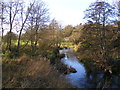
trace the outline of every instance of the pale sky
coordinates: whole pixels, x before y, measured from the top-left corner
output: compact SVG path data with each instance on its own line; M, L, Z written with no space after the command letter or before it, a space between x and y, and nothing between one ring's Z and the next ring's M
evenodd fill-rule
M75 26L80 24L81 23L85 23L85 21L83 19L84 15L84 11L88 8L91 3L97 1L95 0L41 0L46 3L48 10L49 8L50 15L50 19L56 18L54 19L57 20L59 24L63 26L63 27L67 25L71 25ZM31 3L29 2L34 0L23 0L27 3ZM112 2L114 1L118 1L116 0L104 0L107 1ZM1 0L4 1L10 1L8 0ZM11 1L13 0L9 0Z
M76 25L82 23L83 21L84 14L83 11L91 4L89 3L96 1L94 0L43 0L48 6L51 18L56 18L54 19L58 20L59 23L63 25L68 25L68 24L72 25Z
M88 8L91 3L97 1L95 0L41 0L46 3L48 10L49 8L50 15L50 19L56 18L54 19L56 20L63 26L67 25L71 25L75 26L80 24L81 23L85 23L85 21L83 19L84 15L84 11ZM104 1L111 2L116 1L118 0L102 0ZM30 1L34 1L32 0L23 0L27 3L29 3ZM2 1L6 1L6 0L2 0ZM10 0L11 2L13 0ZM9 0L7 0L8 1L9 1Z
M50 15L52 20L52 18L55 18L60 24L64 25L68 25L69 24L75 26L81 23L84 23L83 16L84 18L84 11L88 8L91 3L97 1L95 0L41 0L44 1L46 3L49 9ZM111 0L106 0L109 1L113 1Z

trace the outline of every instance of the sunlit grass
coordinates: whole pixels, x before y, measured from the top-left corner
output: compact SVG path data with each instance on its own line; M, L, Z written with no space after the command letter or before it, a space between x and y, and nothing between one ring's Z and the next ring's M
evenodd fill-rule
M71 45L75 44L72 42L61 42L61 44Z
M20 45L25 45L26 44L30 45L30 42L28 42L24 40L20 40ZM18 44L18 40L12 40L12 44L13 46L17 46ZM8 42L2 42L2 46L6 45L5 46L8 44L6 43Z
M61 42L61 47L67 47L74 48L74 43L72 42Z

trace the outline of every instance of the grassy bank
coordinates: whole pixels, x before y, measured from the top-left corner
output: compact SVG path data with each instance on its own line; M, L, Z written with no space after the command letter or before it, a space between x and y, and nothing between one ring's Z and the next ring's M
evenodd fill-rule
M27 56L23 56L17 59L12 59L10 60L3 58L3 78L2 76L3 82L3 88L64 88L68 87L68 85L64 77L60 77L60 75L61 75L53 65L50 65L50 62L45 58L41 57L37 57L31 58Z

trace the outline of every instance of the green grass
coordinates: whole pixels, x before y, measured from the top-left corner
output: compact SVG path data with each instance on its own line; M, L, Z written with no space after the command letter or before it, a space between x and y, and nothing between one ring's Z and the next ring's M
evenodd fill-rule
M61 42L61 46L64 47L70 47L70 48L74 47L74 43L72 42Z
M73 42L61 42L61 47L68 47L73 48L76 52L77 47L76 46Z
M61 42L62 45L73 45L75 43L71 42Z
M18 40L12 40L12 45L16 45L17 47L18 43ZM28 41L20 40L20 44L23 45L25 45L27 42ZM7 45L7 43L6 42L2 42L2 45ZM28 45L30 45L30 42L28 42Z
M72 42L61 42L61 46L66 47L68 47L73 48L74 47L74 43ZM12 40L12 45L15 46L13 45L17 46L18 42L18 40ZM25 45L27 42L28 41L22 40L20 41L20 45ZM2 45L5 46L8 44L6 42L2 42ZM28 42L28 46L29 45L32 43Z
M69 47L74 49L75 47L74 43L72 42L61 42L61 47ZM18 40L12 40L12 44L13 46L17 46L18 44ZM28 41L22 40L20 40L20 45L25 45L27 42ZM2 42L2 45L3 47L7 45L7 43L6 42ZM32 43L28 42L28 45L32 45L30 44Z
M20 44L23 45L25 45L27 42L28 41L20 40ZM12 41L14 45L17 45L18 44L18 40L14 40ZM28 45L30 45L30 42L28 42Z

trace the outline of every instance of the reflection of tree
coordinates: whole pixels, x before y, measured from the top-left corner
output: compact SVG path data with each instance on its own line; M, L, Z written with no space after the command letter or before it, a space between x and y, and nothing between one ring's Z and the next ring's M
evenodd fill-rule
M85 66L86 70L86 77L87 81L92 87L97 88L101 88L102 89L107 88L111 88L112 86L112 82L113 84L112 80L112 76L109 72L105 72L101 78L102 73L99 73L97 69L95 69L88 67L90 68L86 67Z
M111 88L112 84L111 86L112 82L112 78L110 74L108 73L104 73L104 75L101 81L97 83L99 84L96 86L102 89L107 88Z
M98 74L95 69L95 71L93 71L90 69L89 69L86 74L87 80L91 85L92 83L95 88L97 85L98 78L97 75Z

